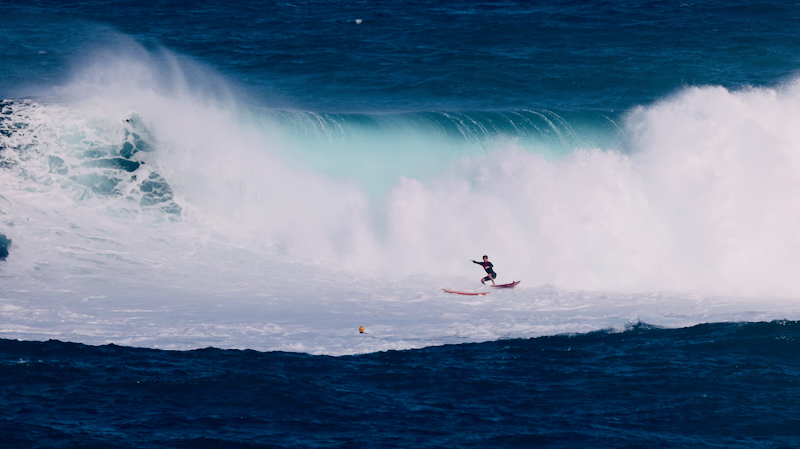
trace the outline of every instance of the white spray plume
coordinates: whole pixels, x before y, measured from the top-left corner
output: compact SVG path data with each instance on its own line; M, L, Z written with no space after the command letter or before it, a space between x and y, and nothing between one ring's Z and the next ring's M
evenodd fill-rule
M263 128L233 98L224 82L213 72L162 51L155 54L135 49L88 65L64 91L72 100L68 106L74 126L89 133L120 133L120 120L136 112L155 140L155 151L145 156L148 171L157 171L170 183L182 212L183 227L194 226L183 248L191 248L213 234L258 257L309 261L351 271L383 275L476 275L468 260L489 253L502 280L525 279L528 283L592 289L673 290L739 294L800 295L800 279L793 274L800 269L800 164L800 127L800 83L777 89L728 90L717 87L689 87L657 103L632 110L623 126L625 139L618 148L576 148L570 155L553 159L519 147L507 139L498 139L489 155L452 160L437 176L421 179L398 175L389 194L375 201L354 181L320 174L290 160L296 142L277 125ZM42 106L39 126L53 136L43 154L57 154L68 123L47 123L48 110ZM155 244L146 251L164 251L162 259L173 257L175 247L159 249ZM176 228L166 221L156 233L171 234ZM89 214L79 204L66 215ZM112 217L114 233L128 225Z

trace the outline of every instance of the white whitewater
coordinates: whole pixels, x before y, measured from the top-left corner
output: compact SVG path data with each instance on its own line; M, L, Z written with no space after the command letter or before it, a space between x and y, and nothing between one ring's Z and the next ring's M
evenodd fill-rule
M405 170L416 162L427 163L440 142L418 133L408 141L409 153L392 151L380 165L357 167L364 172L380 166L392 187L378 195L342 171L309 169L306 144L276 123L269 126L235 102L217 75L166 53L155 55L139 50L87 66L51 98L4 103L0 183L0 231L14 241L8 260L0 265L0 338L48 339L182 349L208 346L342 354L623 327L633 321L674 327L714 321L800 319L800 171L800 85L732 92L716 87L688 88L661 102L629 112L618 145L610 148L577 148L560 158L522 146L510 135L434 158L436 171L418 175ZM502 281L523 280L517 289L475 298L444 294L440 288L478 289L482 271L468 260L489 254ZM378 136L360 144L379 153L385 144ZM132 145L139 151L121 157ZM125 162L127 170L107 165Z

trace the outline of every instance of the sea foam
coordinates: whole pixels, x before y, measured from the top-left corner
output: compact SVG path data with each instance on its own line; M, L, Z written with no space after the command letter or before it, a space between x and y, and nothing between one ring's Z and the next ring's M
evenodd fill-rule
M339 353L422 346L444 342L591 330L647 319L651 324L685 325L712 320L794 318L798 307L793 300L758 298L800 295L798 224L798 142L800 84L736 91L711 86L685 88L654 104L641 106L620 117L592 119L609 124L582 127L583 121L550 111L508 111L495 115L471 112L440 112L433 127L418 115L376 116L369 127L317 113L272 111L240 100L213 71L162 50L151 52L135 47L81 65L72 82L55 90L49 98L8 101L3 106L2 232L14 241L14 250L1 270L7 285L4 336L76 335L77 339L184 348L200 344ZM468 261L488 253L502 281L523 280L521 291L472 300L442 296L441 287L474 288L481 273ZM373 341L350 341L347 329L371 328ZM363 181L379 170L381 185ZM441 124L453 117L456 133ZM301 126L308 117L319 118L314 126ZM344 169L324 162L353 162ZM163 319L182 325L174 331ZM333 122L335 131L318 132Z

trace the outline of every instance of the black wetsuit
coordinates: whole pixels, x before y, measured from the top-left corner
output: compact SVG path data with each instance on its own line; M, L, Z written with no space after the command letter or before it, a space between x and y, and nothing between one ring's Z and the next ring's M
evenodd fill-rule
M473 260L473 263L481 265L489 276L486 277L482 280L486 281L490 281L491 280L496 279L497 275L494 271L493 268L493 264L490 262L478 262Z

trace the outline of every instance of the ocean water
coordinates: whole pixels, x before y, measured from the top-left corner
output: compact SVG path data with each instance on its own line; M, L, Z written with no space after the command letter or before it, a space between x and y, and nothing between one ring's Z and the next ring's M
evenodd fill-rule
M209 349L176 352L109 345L97 347L72 343L0 341L3 414L14 418L0 421L1 447L162 447L195 448L218 447L253 448L296 447L721 447L796 447L800 422L800 364L797 357L800 324L796 321L749 324L723 323L668 330L636 325L623 332L516 339L339 357L292 353Z
M230 2L6 2L0 15L0 332L3 347L2 427L7 447L164 447L265 447L370 445L403 447L582 446L792 447L798 445L794 349L800 307L800 79L799 5L794 3L624 1L614 2ZM443 288L485 293L482 270L470 262L487 253L502 283L521 280L519 287L479 296L451 295ZM296 366L305 374L292 378L285 367Z

